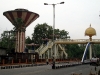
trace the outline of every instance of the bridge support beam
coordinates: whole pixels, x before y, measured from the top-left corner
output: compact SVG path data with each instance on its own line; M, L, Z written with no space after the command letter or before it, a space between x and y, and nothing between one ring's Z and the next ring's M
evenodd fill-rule
M50 55L49 50L50 52L49 48L47 52L48 56L48 60L49 59L49 55L50 57L49 53Z
M90 43L89 52L89 57L91 60L92 56L92 45Z
M54 48L54 52L55 50L54 54L55 60L56 58L57 52L56 45L55 43Z

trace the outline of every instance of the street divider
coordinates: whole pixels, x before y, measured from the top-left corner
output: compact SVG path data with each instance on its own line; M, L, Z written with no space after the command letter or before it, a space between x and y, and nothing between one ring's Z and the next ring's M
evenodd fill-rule
M82 65L82 63L70 63L72 64L68 63L70 64L57 64L55 67L55 69L66 68L67 67L71 67L75 66Z

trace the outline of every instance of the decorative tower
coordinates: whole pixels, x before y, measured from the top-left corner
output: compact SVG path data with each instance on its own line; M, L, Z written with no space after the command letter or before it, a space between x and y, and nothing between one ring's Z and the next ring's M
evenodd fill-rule
M89 40L92 41L92 36L96 35L96 30L95 29L91 27L91 23L90 26L90 27L85 30L85 36L89 36ZM90 43L90 51L89 49L90 53L89 51L90 55L91 56L89 56L91 60L92 56L92 47Z
M24 52L25 46L25 35L26 27L27 27L39 17L40 16L36 13L29 11L26 9L14 9L16 10L12 10L4 12L3 15L15 26L16 34L16 41L15 52L22 53L20 52Z

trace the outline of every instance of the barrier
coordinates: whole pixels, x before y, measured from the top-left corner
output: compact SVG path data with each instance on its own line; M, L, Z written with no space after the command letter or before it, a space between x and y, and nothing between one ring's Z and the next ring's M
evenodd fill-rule
M74 64L69 64L61 65L57 65L56 64L55 69L59 69L62 68L71 67L75 66L82 65L81 63L72 63Z

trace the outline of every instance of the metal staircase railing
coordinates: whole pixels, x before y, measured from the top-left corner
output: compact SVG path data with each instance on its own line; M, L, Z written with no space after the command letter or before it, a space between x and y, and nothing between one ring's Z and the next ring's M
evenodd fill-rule
M39 47L39 48L34 51L37 52L38 52L38 54L43 47L44 47L43 44Z
M53 43L54 42L50 41L46 44L48 45L46 45L40 50L39 55L42 55L44 53L49 49L47 48L52 48L53 44Z
M40 56L48 50L48 48L52 48L53 44L53 43L54 42L50 41L46 44L48 45L43 45L43 44L35 51L38 52ZM66 53L64 48L59 44L59 46L64 53L67 58L67 53Z

